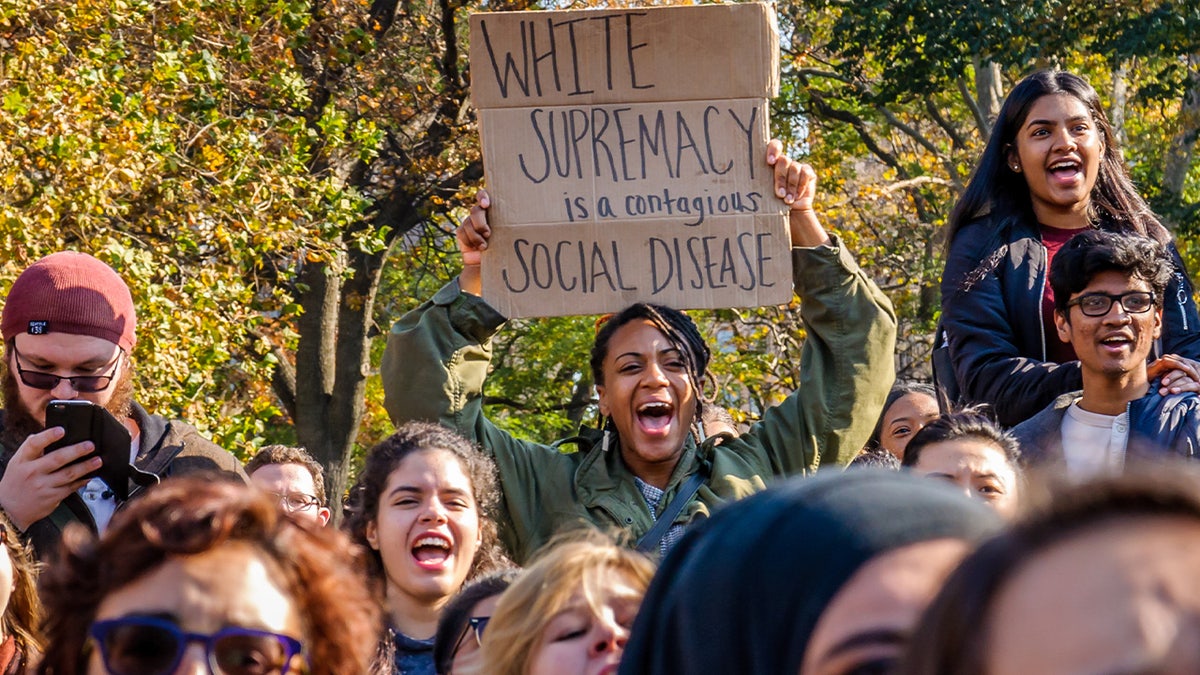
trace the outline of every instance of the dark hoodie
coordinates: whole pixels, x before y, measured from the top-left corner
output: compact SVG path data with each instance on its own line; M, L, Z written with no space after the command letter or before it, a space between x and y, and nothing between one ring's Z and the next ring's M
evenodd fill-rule
M814 628L828 603L857 569L880 553L922 541L945 538L977 540L1000 527L999 517L990 508L928 478L870 468L792 480L773 489L729 506L687 534L661 565L645 597L622 660L620 674L681 675L720 673L753 673L757 675L796 675Z

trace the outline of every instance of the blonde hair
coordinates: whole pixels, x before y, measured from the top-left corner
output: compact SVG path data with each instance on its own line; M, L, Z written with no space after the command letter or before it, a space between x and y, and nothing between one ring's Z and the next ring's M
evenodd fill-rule
M582 595L586 604L598 615L606 592L606 573L613 572L620 574L643 595L655 571L655 565L647 556L615 543L611 537L594 530L584 530L555 538L538 554L534 561L500 597L483 639L483 657L487 672L494 675L523 675L528 672L534 650L542 638L543 631L555 616L570 605L577 594Z

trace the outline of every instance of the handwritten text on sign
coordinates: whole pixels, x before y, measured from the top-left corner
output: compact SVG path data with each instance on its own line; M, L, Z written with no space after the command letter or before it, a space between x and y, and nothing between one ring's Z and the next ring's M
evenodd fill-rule
M769 9L759 4L610 11L489 13L472 16L472 93L478 107L494 234L483 267L485 298L509 317L610 312L638 300L684 307L724 307L783 303L792 297L785 206L772 196L771 174L764 157L768 133L768 98L776 88L777 42Z

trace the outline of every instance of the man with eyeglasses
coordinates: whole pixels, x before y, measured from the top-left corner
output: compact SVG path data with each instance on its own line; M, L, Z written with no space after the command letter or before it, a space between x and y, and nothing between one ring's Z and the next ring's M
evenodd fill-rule
M1171 260L1161 245L1138 235L1090 231L1077 234L1055 255L1050 272L1058 337L1072 346L1082 369L1083 391L1063 395L1041 412L1014 428L1027 463L1063 470L1070 479L1082 481L1097 475L1120 472L1126 464L1140 458L1173 454L1192 458L1200 451L1200 394L1174 391L1162 396L1159 386L1151 386L1147 360L1162 329L1162 298L1172 273ZM1194 363L1169 355L1164 357L1197 378Z
M99 456L74 463L94 452L94 443L88 440L48 452L46 448L64 436L61 427L45 428L47 404L52 400L84 399L109 411L130 432L129 462L142 472L140 485L131 485L131 497L141 485L153 483L154 478L206 470L245 481L239 460L201 436L196 428L149 413L133 400L133 366L131 354L135 344L136 313L129 288L113 269L88 254L62 251L43 258L26 268L14 283L4 303L0 324L5 347L2 377L4 409L0 417L0 506L33 543L41 559L53 553L67 523L81 522L95 531L103 531L115 510L121 506L112 489L102 479L85 477L102 466Z
M327 524L331 514L327 506L323 470L322 466L303 448L280 445L269 445L263 447L246 465L246 472L249 476L251 484L275 496L283 510L293 517L310 520L322 526Z

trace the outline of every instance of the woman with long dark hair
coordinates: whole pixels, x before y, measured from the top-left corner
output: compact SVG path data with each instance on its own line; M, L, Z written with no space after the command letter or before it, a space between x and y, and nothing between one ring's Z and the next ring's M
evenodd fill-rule
M1058 395L1082 388L1079 365L1070 346L1057 339L1053 323L1053 295L1046 278L1050 263L1056 251L1075 234L1088 228L1135 233L1166 243L1171 237L1134 188L1113 132L1094 89L1082 78L1069 72L1046 70L1033 73L1016 85L1005 100L981 158L964 193L952 211L948 226L949 251L942 279L943 323L961 399L992 405L1001 424L1012 426L1035 414ZM1200 358L1200 319L1182 260L1172 246L1176 270L1163 302L1164 335L1159 360L1151 376L1163 375L1163 390L1196 387L1200 371L1193 359Z
M477 442L495 459L503 492L502 535L517 560L524 560L560 530L585 524L627 530L644 550L665 550L688 522L707 516L716 506L761 490L772 477L813 471L820 465L848 462L866 439L894 377L895 318L888 300L859 268L841 242L823 229L813 209L817 178L811 167L788 160L777 140L767 148L767 163L773 167L777 194L789 206L794 281L807 331L801 359L805 384L779 405L765 410L761 420L738 438L722 433L720 444L705 440L697 425L709 358L707 342L687 314L670 308L638 302L615 315L598 331L590 360L604 427L591 446L573 453L511 436L488 421L482 411L482 393L491 355L491 338L505 319L480 297L480 258L490 236L485 193L457 232L465 266L459 278L393 326L382 366L387 408L395 424L416 419L437 420Z

